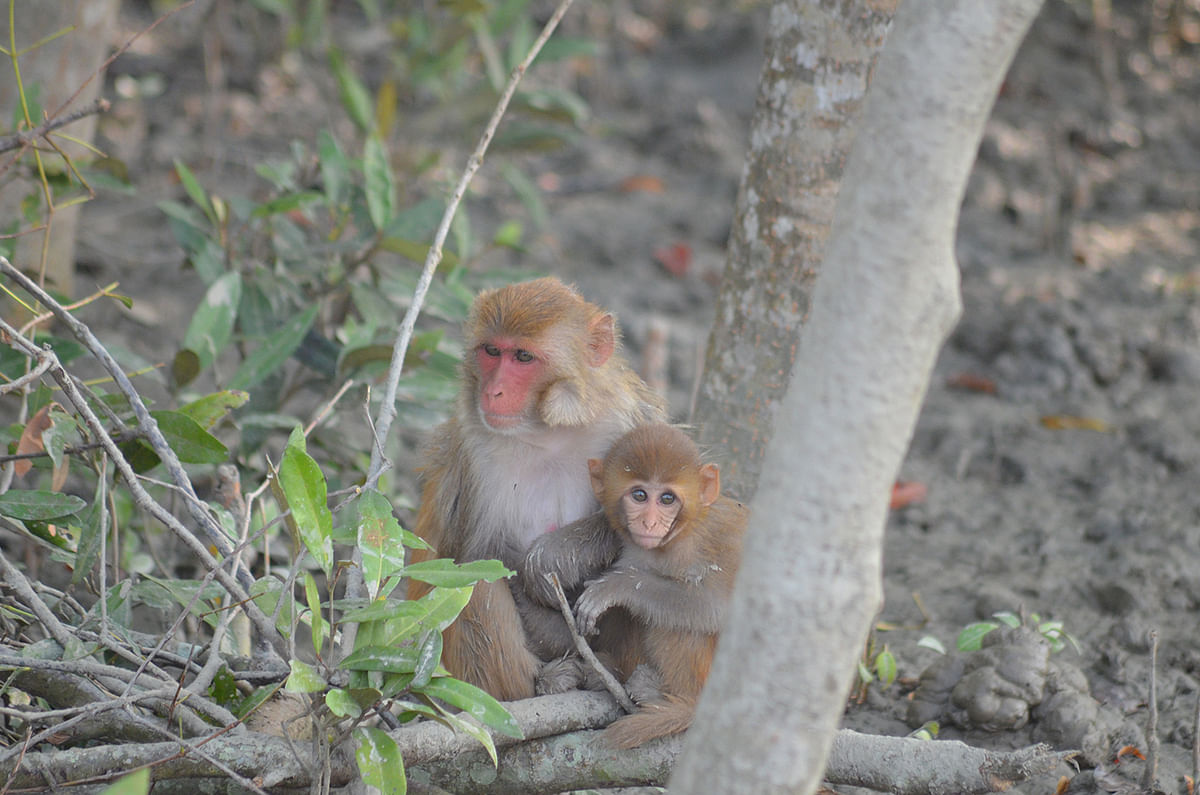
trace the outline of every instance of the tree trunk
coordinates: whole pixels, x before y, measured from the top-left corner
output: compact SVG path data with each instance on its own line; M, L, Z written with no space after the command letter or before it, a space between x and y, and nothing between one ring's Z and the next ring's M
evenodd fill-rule
M1001 80L1042 0L926 0L902 4L880 61L838 201L826 259L792 374L765 457L741 571L712 673L670 785L677 792L812 792L819 782L862 646L880 602L882 533L890 487L905 453L938 350L961 312L954 241L959 205L985 122ZM727 340L732 351L753 341Z
M53 2L17 3L13 36L19 55L21 82L27 94L36 90L39 104L48 115L56 112L69 100L73 100L65 112L83 107L99 96L104 76L97 73L109 50L119 8L119 0L57 0ZM43 232L21 236L12 262L19 267L45 276L38 281L64 294L72 294L76 229L81 205L66 206L46 215L44 195L41 204L47 227ZM4 224L19 216L19 204L32 191L41 192L41 187L35 180L19 179L5 188L0 204L0 218ZM63 134L90 143L96 127L96 115L89 115L71 124L55 138L64 151L72 157L90 155L85 148L62 138ZM5 126L14 118L14 110L21 106L11 60L5 56L3 63L6 74L0 81L0 118ZM0 31L7 49L10 34L6 13ZM70 31L33 49L28 48L64 29ZM35 127L47 120L40 117L30 120ZM32 165L34 159L26 152L24 162Z
M788 382L796 353L796 332L809 312L809 300L832 220L836 196L872 68L899 0L847 0L835 3L806 0L780 0L772 9L747 159L735 212L724 278L692 423L699 428L701 446L716 450L722 466L722 484L727 493L747 501L753 496L778 402Z

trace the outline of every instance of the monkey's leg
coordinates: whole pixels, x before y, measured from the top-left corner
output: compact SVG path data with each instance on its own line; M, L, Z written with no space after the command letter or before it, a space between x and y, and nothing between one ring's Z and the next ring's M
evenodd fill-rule
M502 581L491 583L481 582L477 584L470 600L457 620L443 634L443 664L455 676L476 685L500 700L513 700L532 697L541 662L527 647L525 633L508 584Z

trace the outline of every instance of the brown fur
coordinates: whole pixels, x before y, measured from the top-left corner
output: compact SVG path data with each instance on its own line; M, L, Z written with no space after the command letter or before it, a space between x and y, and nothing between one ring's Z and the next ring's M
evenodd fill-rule
M621 554L610 570L589 583L575 605L583 629L615 607L627 612L641 629L640 652L661 679L661 693L645 701L635 713L618 720L604 732L606 741L616 747L631 748L658 737L684 731L690 724L700 692L708 676L719 633L740 562L742 540L748 519L747 509L733 500L719 496L719 476L712 464L703 464L693 443L681 430L662 424L642 426L620 438L603 462L590 463L597 496L622 544ZM644 549L630 540L621 498L635 486L652 490L668 486L682 504L669 533L657 548Z
M496 557L519 572L529 542L547 527L563 526L596 511L585 464L589 456L601 455L616 437L635 424L663 417L663 402L630 370L620 352L619 333L611 316L556 279L545 278L484 292L475 301L464 331L467 349L455 416L434 430L425 453L422 494L414 531L434 547L434 552L412 551L410 562L448 556L460 562ZM524 609L507 582L479 583L459 619L443 633L443 663L451 673L506 701L532 696L543 660L568 651L560 617L548 610ZM502 337L538 354L539 377L525 399L521 425L506 432L495 431L479 415L480 372L474 356L482 344ZM431 590L427 583L409 581L408 598L419 598ZM534 653L524 624L539 622Z

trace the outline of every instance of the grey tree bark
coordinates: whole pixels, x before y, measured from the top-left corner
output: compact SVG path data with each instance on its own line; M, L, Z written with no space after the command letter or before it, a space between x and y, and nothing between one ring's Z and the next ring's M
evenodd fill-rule
M860 651L880 602L882 533L890 487L906 450L937 353L961 311L953 244L960 203L984 124L1003 76L1042 0L924 0L902 4L879 62L843 181L826 256L790 379L765 456L737 587L710 678L670 786L674 792L812 793L819 783Z
M839 185L873 67L899 0L843 0L839 2L781 0L772 7L746 165L740 186L724 276L693 418L703 446L714 450L722 466L722 484L727 493L747 501L753 496L777 405L787 385L796 355L796 332L809 311L811 291L823 256Z

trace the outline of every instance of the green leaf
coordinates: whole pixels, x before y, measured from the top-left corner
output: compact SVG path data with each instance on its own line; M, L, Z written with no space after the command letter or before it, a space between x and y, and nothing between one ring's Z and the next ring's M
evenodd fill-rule
M306 693L319 692L325 688L326 682L316 667L295 659L290 662L291 672L286 682L284 689L289 692L298 693Z
M218 464L229 460L229 451L224 445L207 431L192 417L177 411L156 410L150 412L167 442L175 452L181 462L201 464Z
M358 524L357 545L362 555L363 574L368 598L373 600L378 596L381 583L404 567L403 531L393 514L390 503L380 492L370 488L362 494L358 503L359 520Z
M87 504L80 497L43 490L22 490L10 491L0 495L0 515L21 520L45 521L75 514Z
M979 622L968 625L961 631L957 639L956 646L960 651L974 651L981 648L983 639L990 632L998 628L1000 624L990 622Z
M319 306L315 303L302 312L296 315L263 341L257 349L245 360L228 385L231 390L248 390L277 369L297 349L314 322Z
M51 424L49 428L45 429L41 434L44 447L50 457L55 471L63 466L65 449L78 440L78 428L72 417L65 412L58 404L52 404L48 413Z
M942 654L947 654L945 646L939 639L931 635L927 635L922 637L917 641L916 646L927 648Z
M171 370L171 377L178 386L186 386L198 376L202 369L200 356L195 351L187 349L180 349L172 359Z
M871 673L871 669L867 667L867 664L860 659L858 662L858 676L859 680L867 684L875 681L875 674Z
M321 602L316 582L311 573L306 570L303 574L307 605L310 611L310 620L312 641L315 654L320 657L323 645L327 626L321 611Z
M481 689L466 682L449 677L437 677L419 691L426 695L438 699L466 712L486 725L503 734L518 739L524 739L522 730L510 713L493 697Z
M267 616L275 615L281 597L285 600L284 605L278 609L278 614L276 620L276 627L285 639L290 639L293 634L295 616L297 611L294 597L290 590L285 591L281 582L273 577L264 577L257 580L251 585L250 595Z
M505 223L500 226L494 234L493 241L496 245L515 249L519 248L523 234L523 225L518 221L513 220Z
M355 651L342 662L342 667L350 670L381 671L393 673L414 673L421 660L420 649L416 647L370 646Z
M382 238L379 242L379 247L384 250L404 257L418 264L424 264L431 246L425 243L389 235ZM458 257L451 251L443 249L439 267L452 267L458 264Z
M464 733L478 741L486 750L494 766L498 763L494 740L486 730L477 724L466 720L444 709L439 709L439 714L434 718L446 724L453 730Z
M372 134L365 142L363 155L364 189L369 216L376 231L382 233L391 221L393 209L394 181L385 147L378 135Z
M294 193L288 193L258 205L251 213L252 218L261 218L282 213L286 213L324 199L323 194L313 191L302 191Z
M451 559L440 558L411 564L403 570L401 575L437 586L450 587L461 587L473 584L481 580L491 582L511 576L515 573L507 568L498 560L485 560L473 561L463 564L456 564Z
M78 584L88 576L98 559L102 537L107 533L109 521L106 477L98 477L91 508L83 518L83 524L76 548L76 556L72 578L72 584Z
M411 683L412 687L424 687L433 677L437 672L440 664L443 648L443 637L441 631L427 630L418 646L417 664L413 673L413 679Z
M893 653L885 647L883 651L878 654L875 660L874 665L875 671L883 688L890 686L895 681L897 674L897 664Z
M358 727L353 731L358 743L355 755L361 777L369 793L384 795L405 795L407 787L404 765L400 750L393 739L385 731L372 727Z
M358 718L362 713L362 709L352 696L345 689L335 688L326 693L325 700L326 704L335 715L341 718Z
M270 685L261 687L256 689L238 704L236 708L232 710L236 717L243 719L259 706L267 701L281 689L282 683L275 683Z
M342 103L354 124L364 133L370 131L374 124L372 99L369 91L347 65L340 51L331 47L328 52L329 65L337 82Z
M216 215L208 196L191 170L177 157L174 161L175 168L182 184L189 197L205 214L214 227L218 225Z
M193 315L183 341L183 348L196 354L200 371L207 368L227 345L232 335L242 292L242 280L239 272L231 271L221 276L212 283ZM182 385L187 382L180 380L180 373L175 372L176 381Z
M351 168L349 160L334 137L328 131L322 130L318 136L318 150L321 179L327 201L332 205L338 205L344 198L347 186L351 180Z
M298 426L289 440L279 467L278 483L290 512L297 535L328 577L331 573L333 562L332 537L332 513L327 506L327 485L323 474L314 459L306 453L303 434Z
M1001 611L993 614L994 618L1013 629L1020 627L1022 622L1020 617L1010 611Z
M209 696L219 704L223 706L228 707L240 700L236 682L232 674L224 664L215 675L208 689Z
M199 580L171 578L160 578L145 573L144 580L133 585L133 593L143 601L153 604L162 604L154 590L163 589L179 606L190 607L193 614L203 619L211 626L216 627L218 616L213 613L211 603L225 595L224 589L215 582L204 583Z
M179 412L192 418L203 428L208 429L212 427L229 412L245 404L249 398L249 394L243 391L231 390L224 390L207 395L191 402L180 408Z
M144 767L133 772L123 776L100 792L100 795L146 795L150 788L150 767Z

